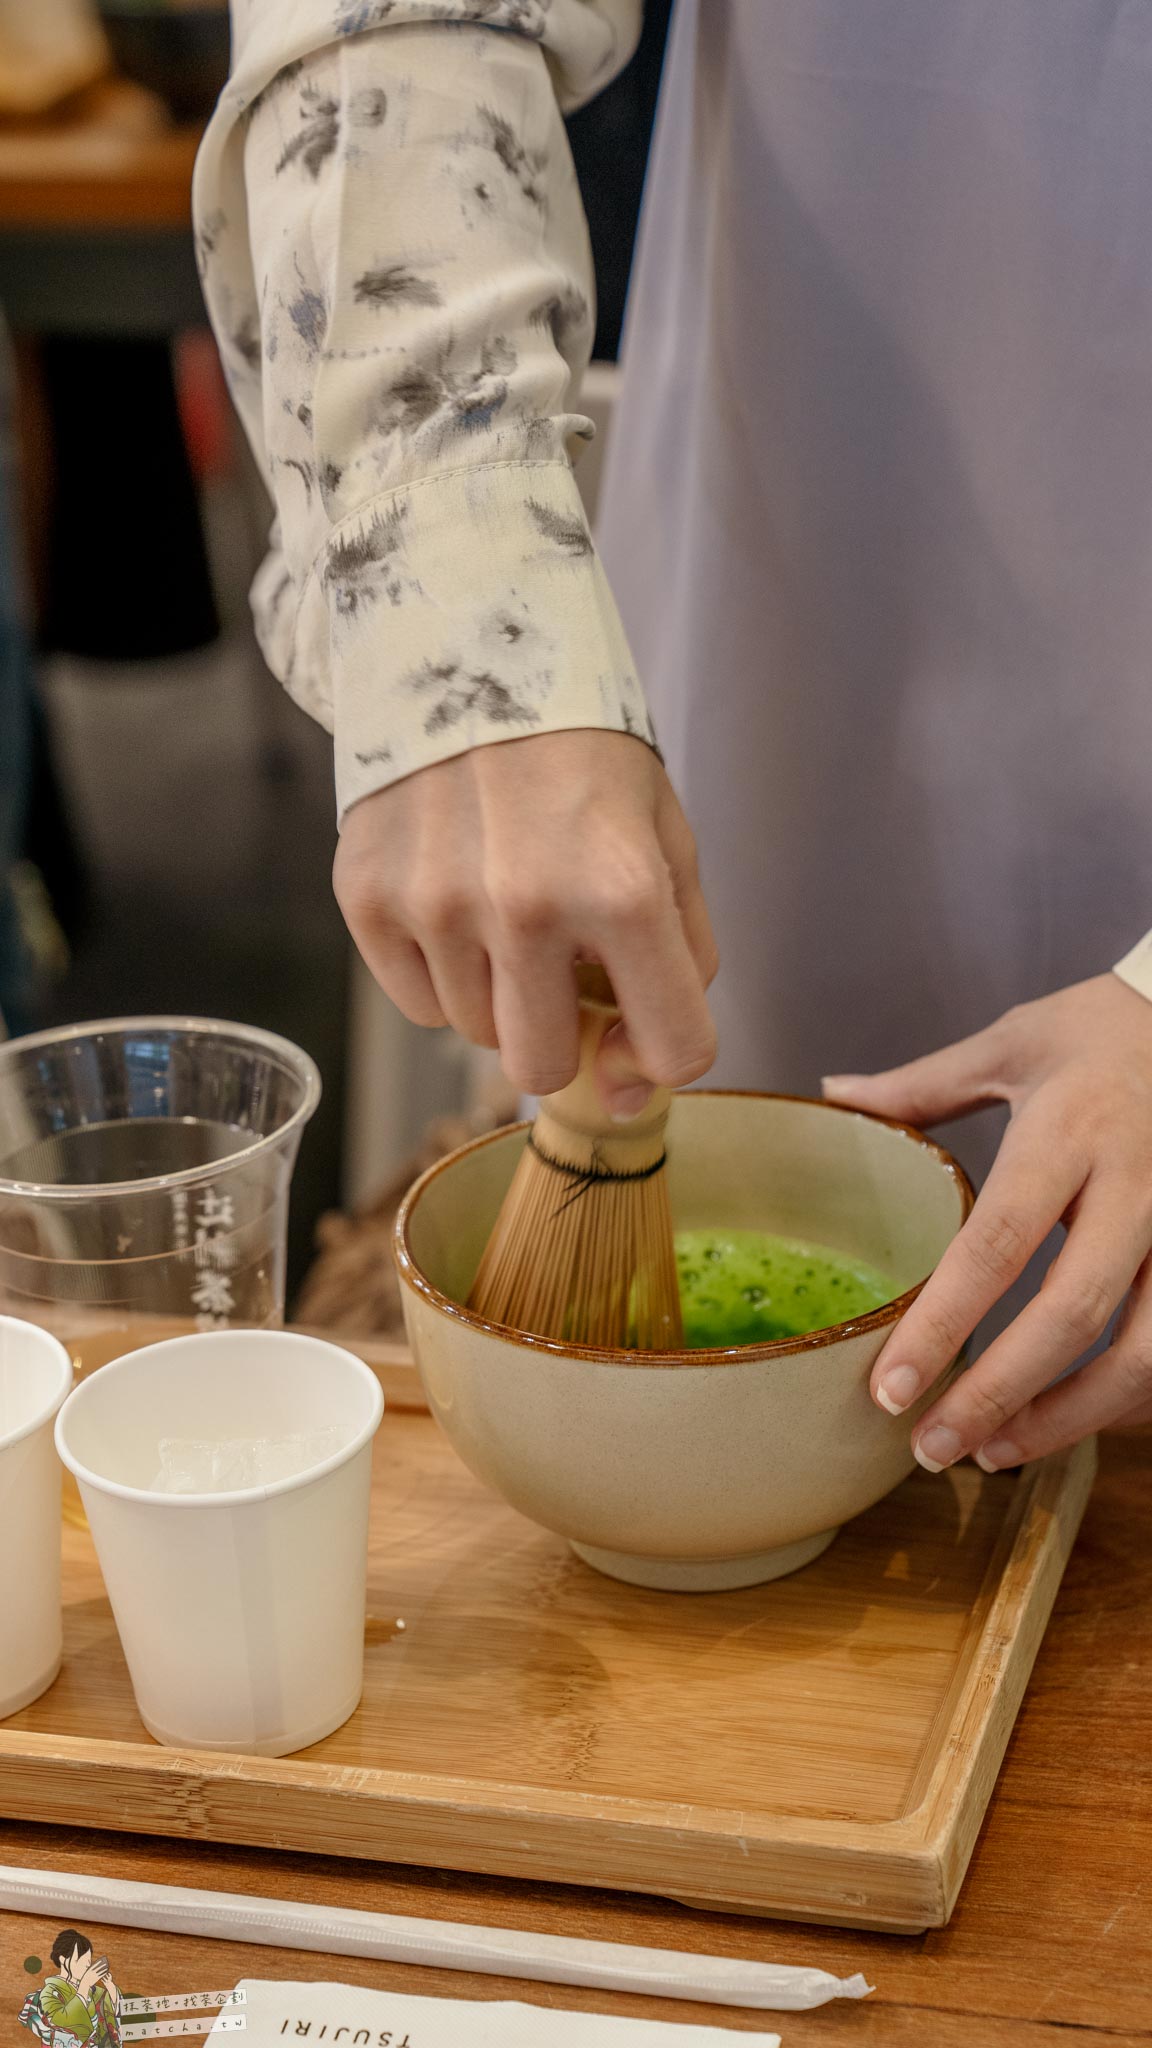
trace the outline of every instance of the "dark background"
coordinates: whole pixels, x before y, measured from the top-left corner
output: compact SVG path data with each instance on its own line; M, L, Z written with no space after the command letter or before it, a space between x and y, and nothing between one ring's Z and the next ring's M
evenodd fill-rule
M598 359L615 359L619 350L631 260L642 195L649 140L655 114L663 56L673 0L646 0L644 31L636 55L619 79L594 101L571 117L567 126L590 228L597 276L599 315L594 353Z

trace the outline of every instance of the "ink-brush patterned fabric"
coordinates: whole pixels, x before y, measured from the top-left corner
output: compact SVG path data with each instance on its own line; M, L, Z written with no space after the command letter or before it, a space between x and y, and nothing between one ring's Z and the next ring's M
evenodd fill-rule
M1152 13L1099 0L952 0L678 0L630 317L624 388L603 495L604 545L676 782L698 832L725 966L715 992L725 1079L809 1088L822 1069L879 1066L978 1027L1010 1003L1096 970L1139 930L1152 888L1146 536L1149 529L1152 131L1146 119ZM567 441L585 430L568 397L590 344L592 273L560 112L601 88L627 58L639 28L640 0L234 0L235 66L197 167L198 239L206 289L239 409L274 490L280 531L255 593L267 658L302 704L335 729L340 808L420 766L492 739L583 723L650 734L644 703L567 465ZM1152 936L1118 970L1152 998Z
M593 281L586 229L561 113L601 87L629 57L641 24L638 0L234 0L234 72L204 142L196 174L197 237L204 287L237 406L273 494L278 524L252 597L265 658L296 699L334 732L339 810L423 766L480 744L547 730L593 726L653 737L626 641L582 512L568 451L591 428L570 404L593 337Z

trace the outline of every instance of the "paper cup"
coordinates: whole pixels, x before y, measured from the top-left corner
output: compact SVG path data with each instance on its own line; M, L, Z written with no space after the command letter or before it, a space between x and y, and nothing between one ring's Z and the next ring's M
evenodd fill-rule
M55 1680L61 1662L61 1473L52 1440L53 1421L72 1386L72 1363L60 1342L36 1325L0 1315L0 1718L13 1714L39 1696Z
M361 1694L371 1445L383 1412L383 1394L373 1372L347 1351L311 1337L275 1331L225 1331L164 1341L111 1362L74 1390L57 1419L56 1446L79 1486L144 1725L164 1745L280 1756L320 1740L350 1716ZM266 1470L299 1464L288 1476L254 1477L251 1467L260 1443ZM192 1490L163 1491L165 1470Z

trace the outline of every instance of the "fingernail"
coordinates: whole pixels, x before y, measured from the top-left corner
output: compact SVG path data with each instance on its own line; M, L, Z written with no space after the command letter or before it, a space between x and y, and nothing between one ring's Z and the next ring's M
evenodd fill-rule
M922 1434L913 1446L915 1458L923 1468L932 1473L939 1473L955 1462L961 1452L961 1440L956 1430L944 1425L933 1425Z
M611 1098L611 1114L613 1123L627 1123L646 1107L654 1091L650 1085L642 1083L628 1088L616 1091Z
M899 1416L910 1406L920 1389L920 1374L911 1366L899 1366L885 1373L876 1389L875 1398L890 1415Z
M993 1439L974 1453L975 1461L985 1473L993 1474L1003 1469L1021 1464L1023 1460L1023 1453L1015 1443L1008 1439Z
M853 1075L833 1075L823 1077L821 1083L822 1091L826 1094L851 1092L867 1078L863 1076Z

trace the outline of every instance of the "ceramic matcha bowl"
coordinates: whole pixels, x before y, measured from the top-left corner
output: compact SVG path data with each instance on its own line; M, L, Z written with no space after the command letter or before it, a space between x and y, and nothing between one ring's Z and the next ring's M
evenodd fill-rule
M659 1353L576 1349L487 1323L462 1305L523 1145L528 1126L494 1132L440 1161L413 1186L396 1219L396 1253L409 1338L433 1411L464 1462L519 1511L565 1537L589 1565L639 1585L683 1592L750 1586L796 1569L821 1554L846 1520L874 1504L913 1469L909 1427L919 1410L891 1419L868 1396L869 1375L879 1350L969 1213L973 1192L962 1170L942 1148L905 1127L819 1102L772 1095L694 1091L674 1100L668 1135L670 1193L676 1227L755 1229L823 1244L869 1263L893 1278L895 1299L854 1322L756 1347Z

